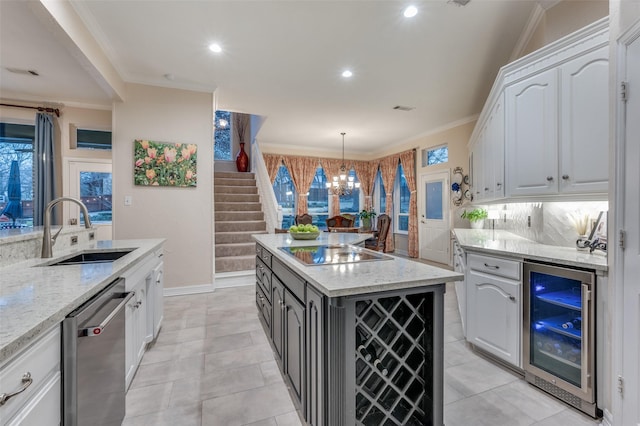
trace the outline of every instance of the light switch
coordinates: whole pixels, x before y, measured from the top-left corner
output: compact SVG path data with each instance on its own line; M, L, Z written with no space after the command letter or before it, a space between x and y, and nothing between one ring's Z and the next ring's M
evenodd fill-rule
M124 197L124 206L131 206L132 204L132 196L129 195Z

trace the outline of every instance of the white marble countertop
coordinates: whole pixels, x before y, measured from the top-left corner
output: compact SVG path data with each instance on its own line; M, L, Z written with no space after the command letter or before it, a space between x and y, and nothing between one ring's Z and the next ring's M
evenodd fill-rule
M55 257L51 259L31 259L0 268L0 365L41 333L58 323L68 314L88 300L128 269L142 261L146 256L162 246L164 239L145 239L143 240L119 240L97 241L55 253ZM49 266L36 266L84 250L98 251L133 248L132 252L111 263L100 263L81 265Z
M266 248L277 258L286 264L290 269L303 277L317 289L329 297L338 297L365 294L393 290L406 289L445 283L462 279L463 275L456 272L427 265L413 260L402 258L387 254L392 259L348 264L324 265L305 265L277 248L288 246L293 247L341 244L357 244L372 236L368 234L342 233L327 233L323 232L317 240L307 241L294 240L287 234L263 234L253 235L254 239Z
M471 251L489 254L494 254L504 257L509 257L521 260L525 259L536 260L571 266L586 268L598 271L608 271L606 254L598 251L592 253L579 251L572 247L563 247L541 244L504 230L466 229L455 228L453 232L460 246L467 251Z

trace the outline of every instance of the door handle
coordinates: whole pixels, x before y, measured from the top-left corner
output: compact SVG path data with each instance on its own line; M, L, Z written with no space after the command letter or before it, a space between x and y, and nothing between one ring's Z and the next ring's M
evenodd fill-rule
M111 321L131 298L133 298L136 292L129 292L123 299L103 321L97 326L93 326L82 329L79 333L79 337L83 337L88 336L88 337L99 336ZM142 303L138 302L132 307L138 308Z

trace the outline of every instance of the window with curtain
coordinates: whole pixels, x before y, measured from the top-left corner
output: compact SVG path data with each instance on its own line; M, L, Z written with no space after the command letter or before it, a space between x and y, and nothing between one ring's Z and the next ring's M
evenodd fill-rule
M326 188L326 176L323 169L320 167L316 170L316 174L310 188L308 199L308 208L309 214L313 216L313 224L322 229L326 227L326 219L328 218L329 208L329 199L328 192Z
M359 219L357 215L361 210L361 203L360 199L361 191L359 188L354 188L350 195L343 195L339 197L340 207L340 214L350 214L356 217L356 222L355 220L354 226L359 226ZM348 171L348 176L353 178L354 183L359 182L354 169Z
M214 160L232 160L232 151L231 153L232 145L231 122L231 112L219 110L215 112L214 121Z
M0 123L0 212L5 212L0 217L0 228L13 227L33 227L33 145L35 126L29 125L6 123ZM16 164L12 174L12 164Z
M378 215L386 213L386 191L385 191L382 179L381 172L378 170L376 174L374 186L373 203L374 208Z
M282 228L287 229L295 223L295 208L296 192L290 175L287 168L282 164L279 169L273 185L274 192L279 206L282 208L283 217Z
M401 233L407 233L409 228L409 208L410 190L409 190L402 166L399 163L395 183L396 187L394 193L394 200L396 223L397 224L395 228L396 232Z

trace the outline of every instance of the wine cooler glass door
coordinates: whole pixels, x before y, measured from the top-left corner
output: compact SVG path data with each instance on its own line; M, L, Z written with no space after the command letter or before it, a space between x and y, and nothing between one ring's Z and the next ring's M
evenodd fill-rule
M525 369L532 371L537 375L571 392L579 394L583 398L592 392L593 350L593 331L592 287L594 280L593 274L586 272L553 267L544 265L526 265L525 271L528 282L528 322L526 317L524 326L528 326L528 360L525 364Z

